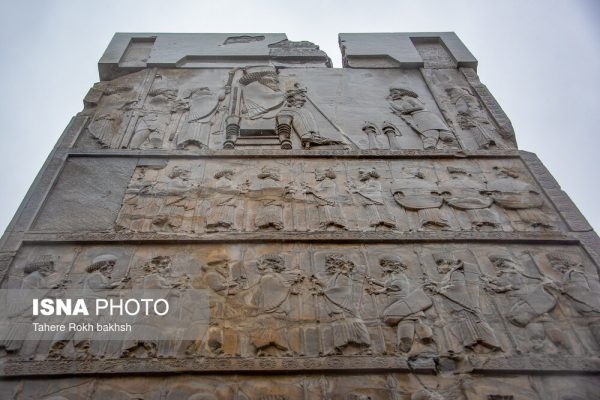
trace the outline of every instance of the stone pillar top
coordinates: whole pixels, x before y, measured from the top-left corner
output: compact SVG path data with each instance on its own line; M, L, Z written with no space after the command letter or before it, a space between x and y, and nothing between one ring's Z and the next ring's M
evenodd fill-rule
M306 41L294 42L288 40L284 33L116 33L98 63L100 80L109 80L148 67L179 68L229 68L242 66L270 64L282 67L331 67L331 61L325 52L321 51L317 45Z
M434 68L463 67L477 69L477 60L471 53L454 32L421 32L417 33L339 33L339 43L343 58L343 67L348 68L418 68L430 66Z

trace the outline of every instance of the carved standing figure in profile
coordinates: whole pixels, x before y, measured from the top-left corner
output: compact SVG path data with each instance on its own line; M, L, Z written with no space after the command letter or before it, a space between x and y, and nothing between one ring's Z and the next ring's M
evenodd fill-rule
M31 297L34 293L41 298L51 290L58 287L58 275L55 271L54 261L52 255L44 255L26 264L23 270L24 274L20 287L21 291L13 295L16 297L5 297L3 301L7 307L4 320L0 326L2 337L0 341L0 347L10 354L19 353L23 358L32 355L36 350L39 340L46 337L32 332L32 323L36 321L31 312Z
M369 227L374 230L381 228L385 228L392 229L396 227L396 223L394 219L390 214L384 201L381 184L378 180L380 176L374 167L370 169L359 168L358 173L360 184L358 185L351 184L350 191L357 195L358 202L362 205L366 212L367 222Z
M177 135L176 144L177 148L182 149L194 146L201 149L209 147L209 135L222 128L225 116L225 110L221 107L221 103L225 98L225 91L223 88L217 93L208 87L200 87L189 90L183 94L183 98L187 103L188 110L186 119Z
M290 353L289 337L287 328L290 309L289 297L293 292L292 286L301 279L300 271L286 271L285 260L281 255L273 254L267 254L259 258L257 267L260 275L252 300L252 304L257 314L256 318L252 323L250 334L251 343L255 348L258 356L286 354Z
M481 106L479 101L468 89L461 87L452 87L444 89L452 104L456 114L456 119L461 129L469 131L480 149L487 149L491 147L498 147L494 139L494 126Z
M526 329L528 338L528 344L533 351L543 351L547 338L558 347L565 346L566 342L561 331L546 324L552 320L547 314L555 308L557 302L553 295L549 293L545 282L542 278L525 273L523 266L510 256L503 254L493 254L488 257L497 270L495 276L482 275L487 292L495 294L505 294L509 302L509 308L505 311L504 315L509 322L518 327Z
M488 182L488 190L495 203L507 210L516 213L516 218L513 217L513 224L517 230L547 230L554 229L554 224L551 217L542 208L544 204L544 200L539 189L519 178L519 173L510 168L500 167L494 167L496 178Z
M186 213L196 207L197 192L193 190L197 187L190 179L190 170L175 165L167 175L168 182L159 182L153 187L153 191L145 194L153 196L157 201L155 214L152 220L153 231L166 232L178 232L186 229L183 227L186 221Z
M425 287L441 299L440 304L443 311L438 311L447 318L446 329L449 347L448 351L452 353L460 353L466 348L477 352L502 351L501 347L491 327L485 319L480 307L479 273L476 266L472 262L466 261L470 258L466 251L456 251L434 254L433 256L439 274L443 276L440 282L428 282Z
M167 133L167 129L171 121L172 114L178 112L183 108L188 106L177 99L178 93L178 89L157 88L150 91L145 105L141 115L137 121L130 144L130 148L135 149L155 149L162 148Z
M256 212L255 221L255 225L258 230L281 230L284 228L283 215L283 200L284 190L281 181L281 177L279 169L265 166L264 165L260 172L256 175L257 179L252 191L259 199L259 204Z
M325 262L326 275L314 282L321 288L320 294L324 300L324 307L327 311L329 318L328 324L320 324L330 328L333 341L333 349L326 351L328 353L362 352L370 347L371 341L368 330L359 312L359 299L362 295L364 277L357 278L356 264L344 254L331 254L326 257Z
M225 252L218 252L210 255L206 262L202 267L203 274L199 281L194 283L194 287L206 288L210 289L210 324L203 338L199 338L195 347L210 356L223 354L234 355L232 351L227 352L224 345L224 331L231 328L231 323L235 323L248 314L248 309L239 297L247 288L247 282L246 275L243 271L241 261L231 260Z
M454 167L448 167L447 170L451 178L449 182L440 185L442 190L445 194L445 202L459 212L463 212L468 219L470 224L470 229L483 231L488 230L499 230L502 226L502 221L496 212L491 207L494 200L487 195L487 189L485 181L482 175L466 168Z
M235 230L235 213L239 201L238 197L242 193L243 189L234 183L232 179L235 174L234 170L226 168L218 171L214 174L215 181L214 187L207 191L210 195L208 198L209 205L206 211L206 228L207 232L225 231Z
M561 294L568 299L570 304L575 311L586 318L586 322L596 342L600 345L600 283L596 274L593 276L586 272L581 257L575 254L555 252L551 252L547 256L554 270L561 274L561 281L556 283L552 287L556 292Z
M421 136L424 150L441 149L456 149L460 148L456 138L444 121L439 116L428 109L416 93L410 90L399 88L391 88L388 100L393 113L397 115L401 118L413 129Z
M433 342L433 334L431 328L424 322L425 316L424 311L433 305L432 301L419 285L414 285L406 274L407 265L399 257L389 256L381 257L379 262L384 274L384 281L378 281L369 277L369 283L379 288L370 291L374 294L387 294L388 302L383 312L383 321L388 325L397 327L397 349L402 352L407 353L411 351L416 338L423 343L427 344Z
M418 225L417 230L442 230L451 229L450 221L446 213L442 208L444 199L437 183L427 179L426 175L421 169L415 168L404 168L400 178L395 180L391 190L393 196L396 203L402 207L408 212L416 212L418 217Z
M334 170L330 168L324 169L318 168L314 170L315 180L319 183L314 187L310 187L305 185L303 191L306 195L310 196L309 201L315 201L318 212L320 230L346 230L346 221L341 208L340 198L336 181L337 176Z

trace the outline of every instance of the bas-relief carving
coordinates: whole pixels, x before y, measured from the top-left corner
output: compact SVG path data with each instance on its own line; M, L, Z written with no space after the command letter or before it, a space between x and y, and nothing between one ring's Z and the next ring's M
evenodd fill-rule
M170 161L166 164L139 165L133 174L116 221L116 229L134 232L152 232L190 234L196 235L231 231L255 232L268 231L437 231L544 231L557 229L557 218L537 187L532 184L523 167L514 162L498 161L438 161L434 164L417 161L364 162L340 161L333 165L320 161L297 160L293 161L267 160L257 163L241 161Z
M515 146L510 141L511 134L501 127L486 109L475 91L460 72L454 69L421 69L423 76L443 115L454 131L467 148L484 149L497 149L512 148Z
M32 247L17 257L4 287L43 287L54 291L69 288L109 291L118 288L179 290L186 288L207 289L210 295L210 320L208 330L197 329L199 337L191 341L135 341L126 336L120 341L98 341L90 334L49 333L40 340L24 340L20 329L31 324L23 312L12 312L10 328L1 347L5 357L21 359L97 360L102 359L173 357L319 357L369 355L405 355L415 358L470 354L486 357L507 357L530 353L585 356L599 349L600 306L594 302L600 292L600 285L595 267L577 247L517 246L504 247L479 245L372 246L367 249L350 245L262 245L204 246L150 246ZM163 322L145 317L136 322L152 330ZM194 315L177 314L196 328Z
M87 131L102 147L138 149L236 148L247 146L251 147L292 149L319 146L332 146L336 148L348 148L345 138L308 96L307 89L288 78L281 82L277 69L271 66L234 68L226 74L218 70L200 71L182 71L151 69L126 76L110 82L100 82L88 95L88 113L95 113Z
M1 382L0 386L7 399L64 399L71 400L87 398L104 399L124 399L141 398L149 400L167 399L208 400L278 399L407 400L471 400L488 399L537 400L548 399L552 400L591 399L599 379L592 376L585 377L563 376L542 377L533 375L494 377L482 376L474 379L464 375L446 377L395 373L357 375L315 374L298 376L234 375L223 377L212 375L184 375L159 377L65 378L61 380L43 379L33 381L13 380Z
M410 90L402 88L391 88L388 99L393 113L398 116L411 128L418 133L421 138L424 150L437 149L459 149L460 147L453 133L443 120L436 114L428 109L426 105L421 101L418 94Z
M330 108L331 102L339 102L339 95L331 100L331 93L324 92L318 86L328 86L334 92L339 92L340 80L347 80L358 71L344 70L332 77L330 72L282 72L271 66L255 66L226 70L184 70L150 69L98 84L86 96L86 114L93 115L87 129L90 136L103 147L139 149L241 149L250 147L296 149L320 146L337 149L359 148L380 149L463 149L512 148L512 133L492 110L480 92L479 87L471 87L469 78L454 69L422 69L422 75L400 70L395 72L374 70L369 72L372 82L364 81L365 88L353 81L342 90L351 98L357 95L361 98ZM369 98L385 91L385 95L373 102ZM85 147L92 144L81 138L78 145ZM368 135L368 140L361 140L360 128ZM363 123L356 117L373 122ZM391 114L381 111L391 108Z

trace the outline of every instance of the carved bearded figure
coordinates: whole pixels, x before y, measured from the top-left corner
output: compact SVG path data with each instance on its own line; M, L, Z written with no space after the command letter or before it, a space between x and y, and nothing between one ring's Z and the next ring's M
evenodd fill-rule
M251 303L255 307L257 315L250 333L251 343L256 349L258 356L265 355L276 355L281 352L289 353L290 347L287 327L288 321L288 315L290 311L289 297L292 293L292 284L299 279L300 275L299 271L286 271L285 260L282 256L274 254L266 254L259 259L257 268L260 275Z
M433 255L438 271L443 277L440 282L431 282L426 286L442 300L444 315L448 315L447 328L450 348L447 350L452 353L459 353L466 349L477 351L499 351L501 347L492 329L485 319L481 312L479 301L479 273L474 265L465 261L466 252L458 252L441 253Z
M256 211L255 225L258 230L270 230L268 229L280 230L284 228L283 217L283 206L282 199L284 192L279 171L277 168L272 168L264 166L257 175L257 180L255 186L252 191L259 199L259 205Z
M512 221L515 226L518 230L546 230L554 228L554 224L550 216L542 210L544 204L544 200L539 190L532 185L519 179L519 174L509 168L497 167L493 167L498 178L488 182L488 189L495 203L507 210L516 213L517 218Z
M240 193L240 189L231 181L235 173L232 169L224 169L215 173L214 178L216 181L214 188L209 192L213 195L208 199L209 205L206 216L206 230L209 232L235 230L235 213L238 201L237 197Z
M416 212L418 217L418 230L451 229L450 222L442 207L444 199L437 183L428 180L423 172L418 169L405 169L401 178L396 180L391 190L395 201L406 210L410 212Z
M557 282L555 288L568 299L573 309L581 315L587 317L588 322L588 326L596 342L600 345L600 283L596 274L593 278L588 272L586 272L581 259L578 255L565 253L553 252L546 255L553 268L562 275L561 282Z
M359 298L362 294L362 279L357 281L355 265L347 256L340 254L331 254L325 259L326 276L316 283L322 287L322 293L324 301L324 306L327 311L330 321L328 325L332 331L333 343L332 351L342 353L354 347L363 350L371 345L371 340L366 326L360 315L358 308Z
M424 150L439 149L455 149L460 147L454 135L446 124L439 116L426 108L425 104L421 101L416 93L407 89L391 88L388 99L393 113L397 115L401 118L413 129L421 136Z
M530 349L534 351L543 351L545 339L549 339L557 346L563 346L565 342L561 331L546 324L552 320L546 314L556 307L557 302L553 295L549 293L541 278L529 275L524 271L522 266L511 257L503 254L493 254L488 257L496 269L496 277L483 276L486 288L490 292L497 294L505 293L509 300L509 308L504 315L513 325L527 329Z
M425 316L424 311L433 305L432 301L420 287L413 285L405 272L407 268L406 264L396 257L387 256L380 259L380 265L383 270L385 280L380 282L373 279L368 280L371 284L380 287L372 291L375 294L387 294L388 303L383 312L383 321L388 325L397 327L397 346L398 350L405 353L410 352L416 336L422 343L430 343L433 339L432 329L423 322Z
M320 229L325 230L329 230L346 229L346 225L345 218L341 210L340 197L338 191L337 185L335 180L337 176L335 172L330 168L324 170L319 168L314 170L315 179L318 183L314 188L306 186L304 189L304 193L313 198L316 204L318 212Z
M384 201L383 196L381 183L378 181L379 175L375 168L368 170L359 167L358 175L360 184L352 188L352 192L356 194L359 203L365 208L368 225L371 229L385 228L392 229L396 227L396 223L390 214Z
M496 230L500 228L502 222L497 214L490 208L493 203L493 199L486 195L486 184L481 175L469 170L464 168L448 167L448 172L452 180L442 187L441 190L446 193L445 202L452 207L460 212L464 212L470 223L470 228L474 230Z

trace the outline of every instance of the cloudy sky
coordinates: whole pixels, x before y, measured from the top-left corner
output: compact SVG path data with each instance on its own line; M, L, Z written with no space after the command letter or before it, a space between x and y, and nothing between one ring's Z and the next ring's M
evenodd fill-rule
M321 46L333 60L335 68L342 66L336 38L339 32L386 32L455 31L479 61L479 74L513 122L520 148L536 152L541 159L594 226L600 229L600 209L597 205L600 163L599 139L600 117L600 2L595 0L439 1L407 0L330 1L326 0L276 1L236 1L230 0L196 1L97 1L22 0L4 3L0 19L0 85L3 94L0 100L0 232L5 229L48 154L72 116L81 110L83 97L91 85L98 80L97 62L115 32L285 32L290 40L309 40Z

